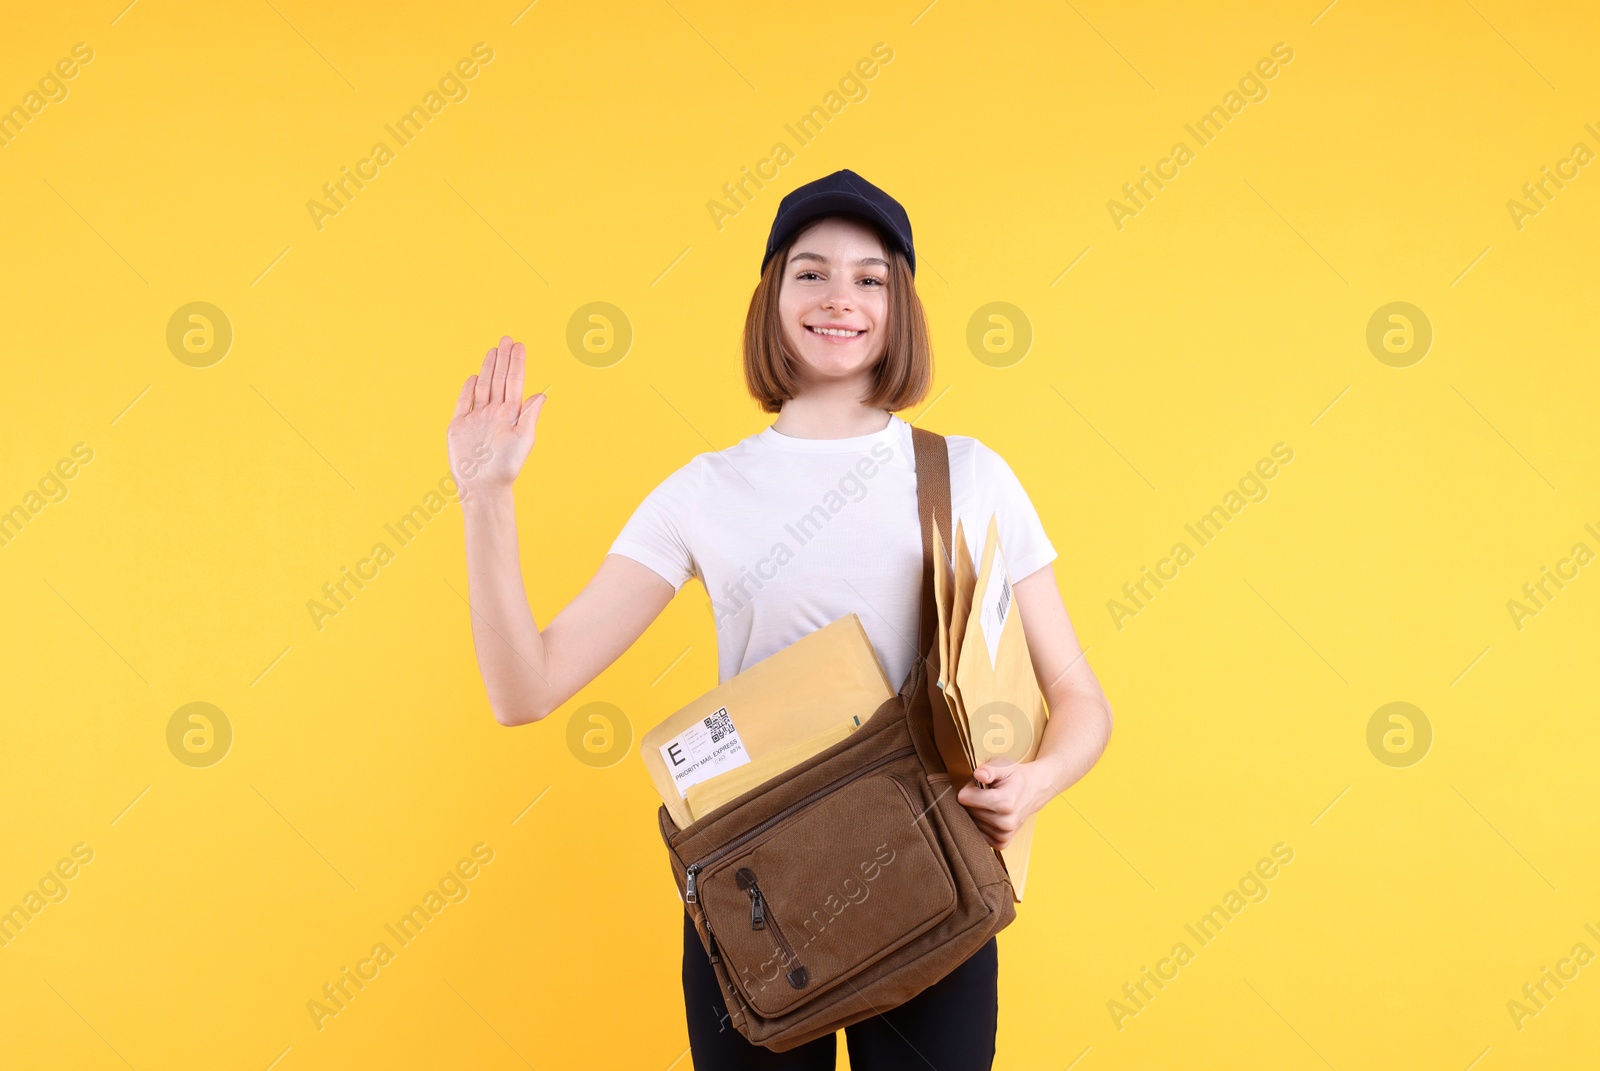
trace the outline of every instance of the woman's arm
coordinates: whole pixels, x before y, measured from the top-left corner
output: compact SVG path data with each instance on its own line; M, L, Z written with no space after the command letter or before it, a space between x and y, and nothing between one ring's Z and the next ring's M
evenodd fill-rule
M1050 713L1034 760L1009 766L981 764L973 775L990 786L982 789L970 781L958 794L993 847L1003 849L1025 820L1089 771L1107 747L1113 724L1111 707L1080 646L1058 588L1053 569L1047 565L1012 585L1037 680Z
M494 716L501 725L517 725L543 719L603 671L642 634L675 594L671 584L640 563L618 555L607 555L589 583L541 632L533 618L522 575L512 486L534 443L537 418L546 400L543 393L521 402L525 376L525 348L505 336L485 357L482 371L466 380L447 433L451 469L458 484L464 519L471 619L476 655Z

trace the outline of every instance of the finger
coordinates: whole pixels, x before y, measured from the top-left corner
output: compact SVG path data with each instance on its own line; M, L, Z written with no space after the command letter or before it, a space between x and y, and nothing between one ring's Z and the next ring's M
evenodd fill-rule
M502 336L498 347L493 382L490 392L490 404L497 404L507 400L520 402L520 394L507 397L506 382L509 374L515 342L508 336Z
M517 430L530 438L535 432L538 417L546 401L546 394L540 393L527 399L522 406L516 424Z
M986 841L993 847L997 849L1003 848L1010 838L1002 831L990 824L979 822L979 828Z
M513 344L504 390L504 397L509 401L516 402L522 398L525 381L525 346L520 342Z
M982 790L982 786L974 783L969 782L958 794L958 800L972 812L987 812L993 809L993 803Z
M1006 785L1021 767L1010 762L995 766L987 765L980 767L984 780L984 786L989 789L995 789Z
M477 375L468 377L457 400L452 419L463 416L470 411Z
M1016 792L997 788L991 788L986 790L976 789L973 793L974 802L969 809L980 812L995 820L1003 819L1017 811L1020 805L1020 798Z
M968 807L969 812L974 818L994 828L994 824L1003 816L1004 810L978 804Z
M476 378L473 396L473 409L481 409L489 403L489 396L496 353L496 349L490 349L486 356L480 373Z
M994 847L1001 848L1014 836L1014 832L1002 824L991 821L979 822L981 831Z

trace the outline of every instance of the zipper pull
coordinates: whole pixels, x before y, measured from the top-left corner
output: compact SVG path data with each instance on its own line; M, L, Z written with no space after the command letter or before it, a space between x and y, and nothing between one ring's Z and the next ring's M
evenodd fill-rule
M751 930L764 930L766 925L764 899L757 885L752 884L748 890L751 901Z
M696 876L701 864L690 864L686 869L686 879L685 902L693 904L698 902L696 886Z

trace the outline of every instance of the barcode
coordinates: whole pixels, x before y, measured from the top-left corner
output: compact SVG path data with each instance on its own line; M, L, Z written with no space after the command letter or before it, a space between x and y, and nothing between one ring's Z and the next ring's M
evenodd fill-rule
M713 743L719 742L727 735L733 732L734 728L725 706L704 719L704 723L711 733L711 739Z
M1011 595L1008 578L1003 578L1002 583L1002 588L998 602L997 611L997 616L999 620L1003 621L1007 612Z

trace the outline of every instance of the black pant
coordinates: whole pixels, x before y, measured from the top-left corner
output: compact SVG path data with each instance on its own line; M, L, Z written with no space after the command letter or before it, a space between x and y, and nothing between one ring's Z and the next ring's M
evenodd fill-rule
M993 937L951 973L900 1006L844 1028L852 1071L885 1071L907 1069L942 1071L989 1071L993 1062L997 1021L997 943ZM690 918L685 911L682 976L694 1071L831 1071L836 1065L836 1032L780 1053L750 1042L732 1026L712 966Z

